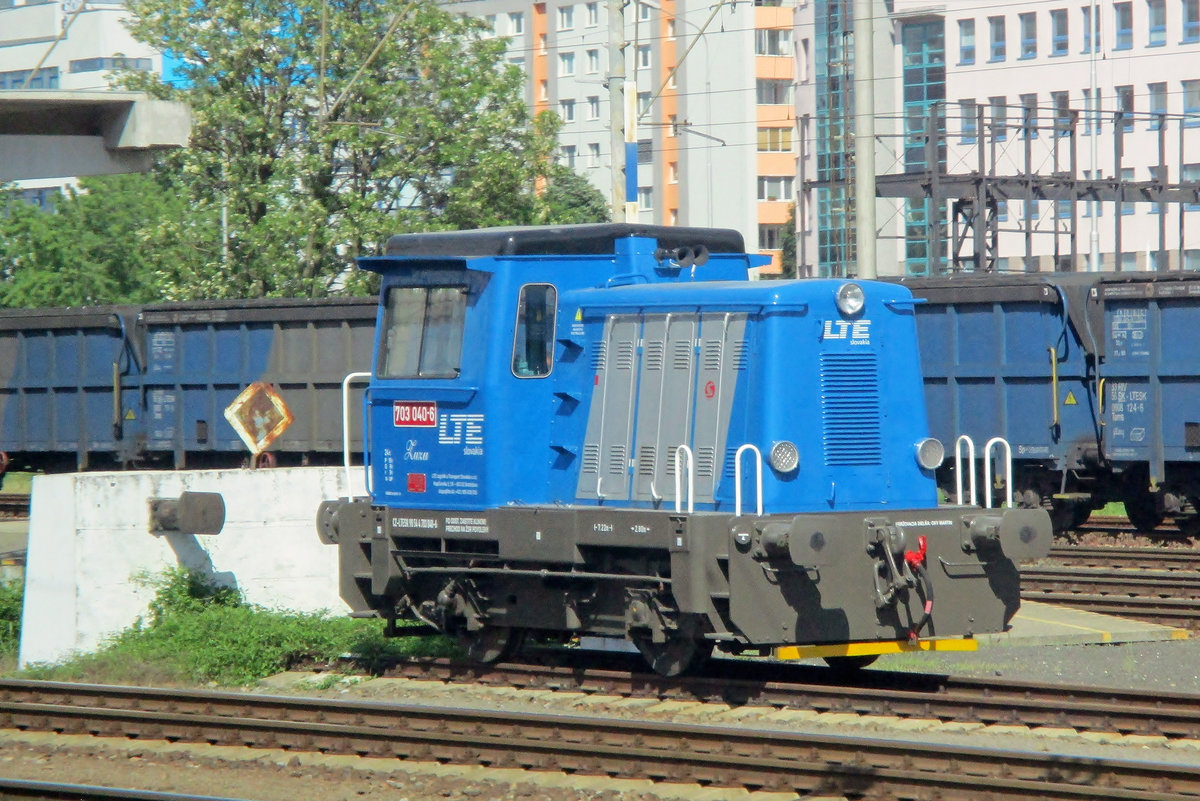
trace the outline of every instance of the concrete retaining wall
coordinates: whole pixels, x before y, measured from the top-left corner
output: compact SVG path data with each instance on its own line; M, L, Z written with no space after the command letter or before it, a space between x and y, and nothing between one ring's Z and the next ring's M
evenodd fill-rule
M348 492L343 468L310 468L256 470L97 473L37 476L33 483L19 664L60 662L75 653L95 651L107 639L145 616L156 589L144 580L177 565L206 573L221 583L237 587L248 602L266 607L309 612L327 610L340 615L348 610L338 595L337 548L320 544L315 527L316 510L321 500L364 493L362 468L351 470L352 489ZM225 499L226 522L219 536L151 535L147 498L177 498L184 490L220 493Z

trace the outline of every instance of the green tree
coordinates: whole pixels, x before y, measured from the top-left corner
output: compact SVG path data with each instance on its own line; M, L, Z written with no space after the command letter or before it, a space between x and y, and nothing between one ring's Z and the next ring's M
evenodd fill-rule
M184 218L189 213L169 171L153 175L124 175L82 179L79 190L70 189L55 201L56 213L47 213L21 199L20 193L12 189L0 197L0 305L12 307L41 306L67 306L159 300L159 277L174 260L187 256L186 244L163 238L153 243L163 220Z
M367 276L347 270L357 256L375 253L389 235L400 231L525 221L536 206L535 185L552 166L553 125L533 123L522 100L522 73L504 60L504 41L486 36L482 22L443 10L435 0L378 3L373 0L127 0L133 36L182 60L182 83L175 87L147 74L126 75L125 86L188 102L194 113L192 146L174 156L189 213L161 222L153 236L159 242L194 242L187 258L161 266L156 279L170 297L321 295L336 286L363 289Z
M781 236L781 278L797 278L797 247L796 224L796 206L793 202L789 207L789 216Z

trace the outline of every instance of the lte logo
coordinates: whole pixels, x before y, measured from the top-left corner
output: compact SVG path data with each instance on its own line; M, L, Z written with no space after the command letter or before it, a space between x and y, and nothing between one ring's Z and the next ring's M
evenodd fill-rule
M841 320L825 320L822 339L843 340L848 339L852 340L852 344L869 344L871 320L860 320L852 322Z

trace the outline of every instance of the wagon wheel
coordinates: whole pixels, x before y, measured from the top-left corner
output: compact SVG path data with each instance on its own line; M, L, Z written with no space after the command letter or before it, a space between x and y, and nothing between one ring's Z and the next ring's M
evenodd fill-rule
M1127 516L1138 531L1145 533L1153 532L1163 521L1164 516L1157 506L1155 496L1147 492L1134 492L1127 496L1124 501Z
M649 635L639 636L633 638L633 643L654 672L667 677L677 676L702 663L711 656L714 644L710 641L683 637L668 637L664 643L654 643Z
M867 667L872 664L878 659L878 655L858 655L856 656L831 656L823 657L823 661L835 672L841 674L849 674Z
M482 664L489 664L508 659L520 650L525 638L525 630L504 626L485 626L473 631L463 629L458 631L456 635L459 645L463 648L468 660Z

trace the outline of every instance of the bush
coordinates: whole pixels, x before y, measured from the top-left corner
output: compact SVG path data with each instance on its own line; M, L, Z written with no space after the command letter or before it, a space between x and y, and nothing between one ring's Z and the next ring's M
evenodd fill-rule
M150 580L157 588L148 619L114 637L99 653L82 656L63 665L33 668L30 674L50 679L117 683L246 685L306 662L326 662L350 653L356 655L359 669L376 670L390 658L403 654L446 655L455 649L443 638L384 638L382 621L270 610L247 604L238 589L220 585L207 576L178 567Z
M19 646L23 600L23 582L18 580L11 582L0 584L0 654L7 655L15 655Z

